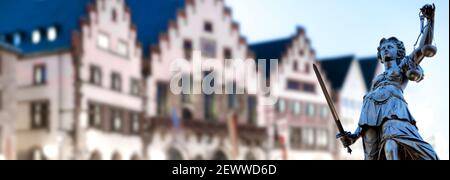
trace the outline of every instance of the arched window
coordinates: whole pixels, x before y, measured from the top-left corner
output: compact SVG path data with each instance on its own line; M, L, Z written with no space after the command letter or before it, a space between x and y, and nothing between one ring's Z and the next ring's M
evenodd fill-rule
M245 160L257 160L257 159L253 153L249 151L249 153L248 151L245 157Z
M113 154L111 159L114 160L122 160L122 159L121 155L117 152L113 153Z
M47 160L47 159L44 154L42 150L42 148L36 147L37 148L33 148L31 151L31 158L29 159L34 160Z
M168 160L183 160L183 157L180 151L174 148L170 148L168 151Z
M90 157L90 160L102 160L102 158L100 152L96 151L92 152L92 153Z
M202 156L200 155L196 155L198 156L195 156L194 160L204 160Z
M215 160L228 160L228 159L224 152L220 150L218 152L217 150L214 154L212 159Z
M139 155L135 153L135 154L132 155L131 160L141 160L140 156Z

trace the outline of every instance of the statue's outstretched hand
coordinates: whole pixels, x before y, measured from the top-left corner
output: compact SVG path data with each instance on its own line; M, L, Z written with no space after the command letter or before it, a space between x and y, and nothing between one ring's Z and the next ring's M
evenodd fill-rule
M425 5L420 9L423 15L424 16L428 19L433 19L435 14L435 5L433 4L427 4Z

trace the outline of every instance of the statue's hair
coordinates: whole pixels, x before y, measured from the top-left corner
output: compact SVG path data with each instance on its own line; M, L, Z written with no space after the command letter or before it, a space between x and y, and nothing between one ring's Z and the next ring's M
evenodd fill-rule
M385 38L383 38L380 42L379 46L377 49L378 53L377 54L378 61L379 59L381 63L384 63L382 59L380 51L381 49L381 45L388 42L394 43L397 47L397 58L396 60L398 65L400 63L403 58L405 58L406 54L406 50L403 42L399 40L395 37L391 37L387 39Z

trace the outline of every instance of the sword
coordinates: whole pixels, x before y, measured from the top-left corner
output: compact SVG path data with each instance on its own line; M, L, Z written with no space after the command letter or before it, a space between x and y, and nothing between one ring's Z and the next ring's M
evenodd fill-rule
M335 121L335 123L341 135L345 135L347 134L344 129L340 120L337 112L335 108L332 100L325 85L321 75L316 65L314 64L313 63L313 68L318 80L322 90L324 94L331 112L333 117ZM346 146L348 147L346 147L349 154L351 154L352 151L350 147Z

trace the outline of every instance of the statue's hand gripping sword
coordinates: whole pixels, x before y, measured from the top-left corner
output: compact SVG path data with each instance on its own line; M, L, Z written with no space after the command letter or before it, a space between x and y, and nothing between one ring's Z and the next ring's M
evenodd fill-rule
M321 75L316 65L314 64L313 63L313 68L318 80L322 90L324 94L331 112L333 117L335 121L335 123L341 135L347 135L346 131L344 131L344 129L338 116L337 112L335 108L332 100L325 85ZM347 150L350 155L352 151L350 147L346 146Z

